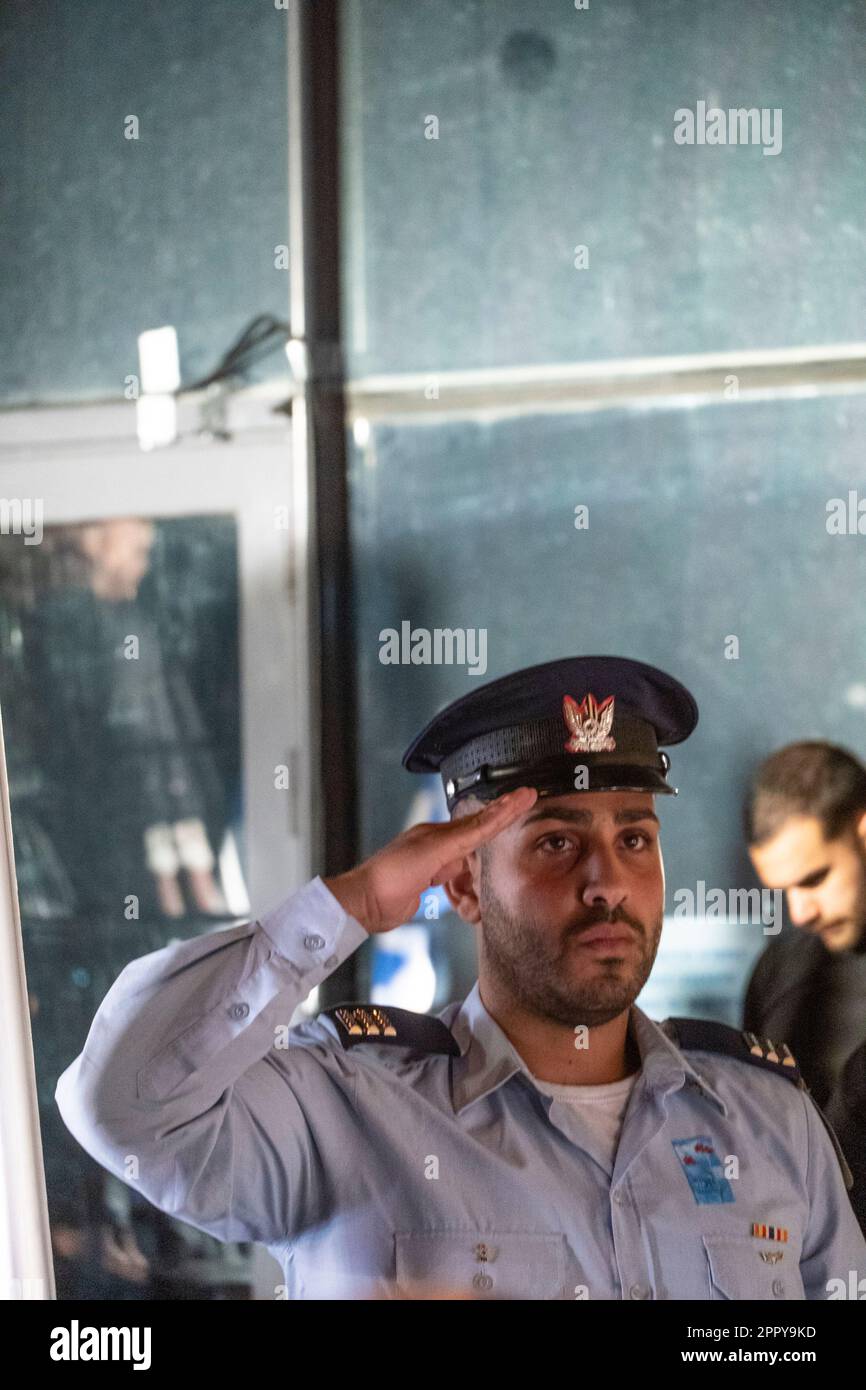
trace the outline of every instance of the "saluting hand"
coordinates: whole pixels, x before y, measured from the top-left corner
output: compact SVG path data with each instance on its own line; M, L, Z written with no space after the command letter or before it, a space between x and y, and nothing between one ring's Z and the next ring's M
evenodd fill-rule
M386 932L412 920L419 908L420 895L429 888L444 883L458 874L466 857L528 811L538 796L533 787L521 787L493 801L477 812L448 823L423 823L410 827L360 865L346 873L322 880L347 912L372 934Z

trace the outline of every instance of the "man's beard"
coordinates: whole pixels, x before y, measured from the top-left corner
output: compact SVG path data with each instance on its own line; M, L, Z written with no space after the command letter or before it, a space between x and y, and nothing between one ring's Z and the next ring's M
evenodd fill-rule
M857 932L857 936L853 943L839 951L834 952L822 941L826 950L832 954L843 956L850 955L858 956L866 954L866 850L858 835L852 834L852 843L860 863L860 881L855 904L849 917Z
M508 913L492 887L487 856L482 856L480 892L482 948L486 965L520 1008L542 1018L568 1026L598 1027L620 1014L633 1003L649 977L656 956L663 922L663 912L651 929L620 909L587 909L587 915L554 937L543 922L514 918ZM593 979L571 979L570 957L579 949L573 944L576 937L595 924L622 922L632 929L636 939L625 958L609 965L596 958Z
M855 955L866 955L866 850L857 836L855 843L861 867L861 882L854 914L854 921L859 930L859 935L849 950Z

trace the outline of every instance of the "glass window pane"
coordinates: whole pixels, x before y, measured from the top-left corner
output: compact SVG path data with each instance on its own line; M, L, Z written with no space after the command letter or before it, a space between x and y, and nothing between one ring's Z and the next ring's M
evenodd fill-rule
M0 364L0 399L4 404L123 398L128 374L139 372L137 334L170 323L178 332L184 382L210 371L256 313L286 317L287 275L275 269L278 248L288 242L286 51L286 7L211 0L205 13L197 0L137 6L134 14L110 0L71 6L55 2L44 5L0 5L0 38L7 78L0 87L0 139L4 152L4 268L0 304L9 347ZM281 378L286 360L277 352L252 365L250 379Z
M94 1014L128 961L231 920L246 904L240 843L241 818L236 519L216 515L157 520L134 517L46 527L39 545L12 534L0 535L0 673L16 860L58 1297L98 1299L249 1297L251 1247L226 1245L165 1215L92 1160L64 1126L53 1095L58 1077L83 1046ZM230 889L222 877L225 863L231 864Z
M860 8L841 1L788 0L781 6L738 0L700 10L692 0L623 0L578 11L569 0L530 6L517 0L345 0L344 15L345 302L351 375L488 367L859 341L866 307L866 183L859 172L866 126L862 90L866 36ZM675 111L689 107L698 122L698 101L705 102L704 134L713 109L767 111L767 140L744 146L675 143Z

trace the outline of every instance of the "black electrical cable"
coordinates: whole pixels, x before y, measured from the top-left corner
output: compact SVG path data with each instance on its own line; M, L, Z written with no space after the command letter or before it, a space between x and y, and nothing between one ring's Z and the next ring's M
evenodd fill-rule
M216 382L239 375L255 361L273 351L277 345L272 339L278 338L282 345L289 340L291 333L290 325L267 314L262 314L252 320L210 373L179 388L177 395L202 389Z

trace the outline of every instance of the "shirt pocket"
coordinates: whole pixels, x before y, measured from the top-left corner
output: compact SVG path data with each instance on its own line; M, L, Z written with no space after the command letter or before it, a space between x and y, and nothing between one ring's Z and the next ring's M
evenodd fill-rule
M563 1298L564 1267L563 1238L560 1234L529 1232L433 1231L417 1233L397 1233L395 1237L396 1289L403 1296L423 1299L433 1296L474 1299L553 1300Z
M764 1239L720 1234L702 1236L706 1256L709 1298L713 1300L766 1301L805 1300L805 1292L799 1268L800 1246L798 1241L775 1242Z

